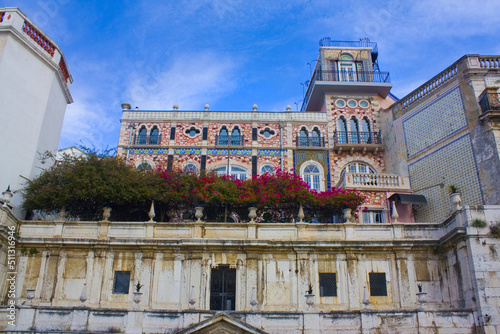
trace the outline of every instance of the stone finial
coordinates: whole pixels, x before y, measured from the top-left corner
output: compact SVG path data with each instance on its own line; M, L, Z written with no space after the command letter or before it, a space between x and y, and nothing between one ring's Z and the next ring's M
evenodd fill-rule
M7 191L2 192L4 204L3 203L3 207L8 207L8 203L9 203L13 195L12 191L10 189L10 184L6 190Z
M257 111L258 107L257 104L254 104L252 107L253 111Z
M149 222L154 222L153 218L155 217L154 201L152 201L149 212L148 213L148 217L150 218Z
M397 223L398 222L399 214L398 214L396 206L395 201L391 201L391 207L392 213L391 218L393 219L393 223Z
M130 103L126 102L121 104L122 110L130 110L132 108Z
M178 104L174 104L173 107L174 110L178 110L179 109L179 105Z
M205 107L204 107L206 111L208 111L210 106L208 105L210 104L206 104Z
M286 111L291 111L291 106L289 105L286 106Z
M81 294L79 300L80 298L80 300L82 304L83 305L87 299L86 287L86 283L83 283L83 286Z

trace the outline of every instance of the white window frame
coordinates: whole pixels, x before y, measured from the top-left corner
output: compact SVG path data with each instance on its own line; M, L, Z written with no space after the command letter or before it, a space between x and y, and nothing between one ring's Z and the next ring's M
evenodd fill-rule
M362 211L362 222L365 224L381 224L386 223L387 220L385 216L386 216L386 211L382 209L370 208L368 210Z
M140 169L143 170L155 170L156 168L156 166L154 162L148 159L144 159L137 161L135 164L135 168L138 169L144 163L148 164L151 168L152 169L142 168Z
M183 172L185 172L198 173L198 167L196 163L192 162L187 162L183 167ZM194 168L188 169L187 170L188 166L194 166Z
M275 167L273 165L269 164L265 164L260 167L260 173L261 175L266 173L273 174L275 173ZM265 169L267 167L269 167L273 170L269 171L263 171L264 167Z
M300 168L300 175L303 181L309 184L311 190L313 189L317 191L325 191L325 182L324 169L322 165L316 161L310 160L303 163ZM305 170L309 165L313 165L318 168L319 174L305 174ZM312 177L315 176L319 176L315 181Z
M232 177L233 178L238 179L243 181L247 179L248 179L248 169L245 168L237 165L229 165L229 173L227 173L227 164L215 167L213 169L219 176L228 175ZM236 170L236 169L240 169L245 170L243 171L245 172Z

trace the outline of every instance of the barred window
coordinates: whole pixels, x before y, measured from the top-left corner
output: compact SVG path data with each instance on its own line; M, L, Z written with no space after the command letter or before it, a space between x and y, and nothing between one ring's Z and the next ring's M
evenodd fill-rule
M130 278L130 271L115 271L113 290L113 293L118 294L128 294L129 292Z
M319 273L319 277L320 295L322 297L335 297L337 296L337 292L336 273Z
M387 296L387 289L386 274L384 273L369 273L370 289L370 295L373 296Z

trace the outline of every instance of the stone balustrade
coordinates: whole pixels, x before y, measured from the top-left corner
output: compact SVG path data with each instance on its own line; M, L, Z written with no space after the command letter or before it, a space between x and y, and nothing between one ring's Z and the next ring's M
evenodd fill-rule
M389 174L359 173L358 173L344 173L336 187L338 188L379 191L411 191L409 177L405 175Z
M489 69L496 68L496 69L500 68L500 57L498 56L479 56L479 66L482 68Z
M402 107L403 111L434 91L438 88L452 79L456 76L458 72L456 62L449 67L443 71L438 74L423 85L419 87L409 94L404 98L397 102Z
M84 240L94 243L142 244L146 245L158 242L166 243L173 242L178 244L217 243L223 242L225 245L240 244L242 240L251 243L264 245L270 241L305 242L309 241L318 243L335 241L344 242L375 240L383 242L390 242L403 239L425 241L436 241L456 229L464 228L466 219L460 214L455 214L441 224L433 223L361 224L355 223L333 224L291 223L236 223L188 222L180 223L136 222L119 222L101 221L97 222L67 221L20 221L20 233L24 241L29 243L41 239L46 243L60 243L62 238L65 244L78 243Z
M265 122L298 121L323 123L327 122L327 113L311 113L289 112L259 112L237 111L230 111L226 112L218 111L163 111L137 110L132 110L124 109L123 114L123 120L140 120L144 119L151 120L165 120L165 119L182 121L191 120L216 121L230 120L233 121L260 121Z

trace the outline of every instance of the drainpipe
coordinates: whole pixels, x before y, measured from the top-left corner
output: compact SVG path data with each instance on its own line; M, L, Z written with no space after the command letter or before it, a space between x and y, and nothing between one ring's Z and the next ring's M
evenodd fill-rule
M128 164L130 150L131 142L132 135L133 129L135 125L134 123L130 123L129 127L130 129L130 134L129 139L127 152L126 159L126 164Z
M283 171L283 161L284 157L283 146L283 132L282 134L283 128L283 124L281 123L279 123L280 135L280 170Z

